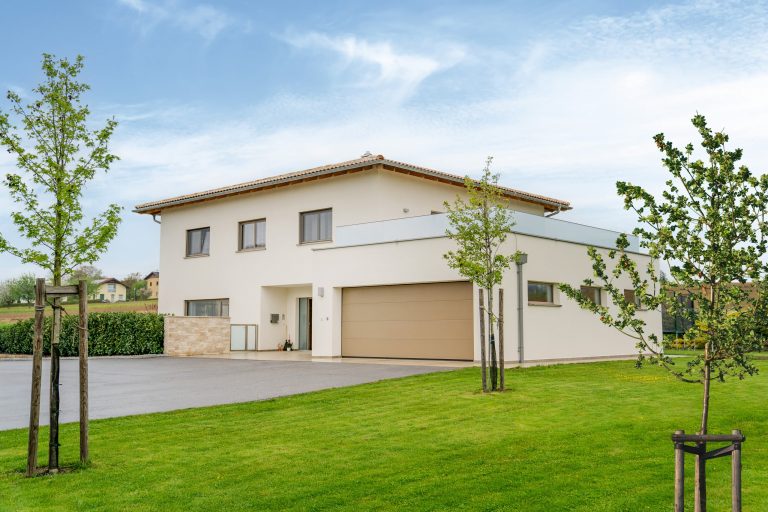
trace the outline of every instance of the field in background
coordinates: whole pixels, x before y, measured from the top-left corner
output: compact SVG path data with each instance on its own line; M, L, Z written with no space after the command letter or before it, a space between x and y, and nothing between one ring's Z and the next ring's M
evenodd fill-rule
M140 301L109 303L89 303L88 308L90 312L140 312L157 313L157 300ZM0 323L9 323L19 320L31 318L34 316L34 307L31 305L17 305L9 307L0 307ZM78 308L78 304L73 302L69 304L65 303L64 308L67 313L77 314ZM52 314L51 308L46 308L46 315L48 316Z

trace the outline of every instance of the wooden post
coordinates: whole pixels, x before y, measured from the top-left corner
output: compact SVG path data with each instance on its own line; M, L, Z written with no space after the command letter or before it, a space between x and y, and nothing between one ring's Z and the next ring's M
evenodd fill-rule
M697 445L698 452L695 457L695 497L694 512L706 512L707 508L706 501L706 460L705 456L706 452L706 442L699 442Z
M80 414L79 420L80 430L80 461L84 464L88 461L89 455L89 423L88 400L88 327L87 304L87 282L81 279L78 286L79 300L79 380Z
M734 444L734 449L731 455L732 461L732 512L742 512L741 481L741 442L737 440ZM733 430L731 434L741 437L741 430Z
M500 379L499 390L504 392L505 388L504 342L504 292L503 288L499 288L499 303L498 307L499 309L498 332L499 340L498 344L499 348L499 363Z
M683 448L684 444L683 442L675 442L675 491L674 512L684 512L684 470L685 452ZM684 430L677 430L674 434L684 435Z
M487 393L486 359L485 340L484 302L484 291L481 287L479 290L479 302L480 324L481 361L482 383L482 390Z
M32 378L30 413L30 420L28 436L28 451L26 476L31 477L36 473L39 435L39 422L42 368L43 346L43 332L45 297L45 278L37 278L35 289L35 307L33 349Z
M61 324L61 298L55 296L53 304L53 324L51 342L51 364L50 387L50 416L49 439L49 472L58 472L59 462L59 390L60 358L59 343Z

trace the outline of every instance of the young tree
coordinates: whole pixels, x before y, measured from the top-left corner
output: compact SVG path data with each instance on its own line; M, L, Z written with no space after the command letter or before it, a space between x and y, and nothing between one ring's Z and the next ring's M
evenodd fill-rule
M491 172L492 157L488 157L480 180L465 178L467 200L457 197L453 204L445 202L450 226L445 234L457 243L457 249L444 254L449 266L486 291L488 305L480 304L488 317L491 390L497 390L498 371L494 328L497 318L494 312L494 290L502 281L504 273L515 261L519 254L504 254L502 247L514 225L513 212L503 192L498 185L499 175ZM484 342L481 349L481 362L483 390L487 392L485 346Z
M107 120L102 128L92 130L88 124L89 108L81 103L81 95L89 89L88 85L77 80L83 68L83 59L80 55L73 61L44 54L41 65L46 79L33 90L35 98L25 105L20 96L11 90L6 95L11 104L10 113L0 111L0 144L15 157L19 172L8 172L5 182L11 197L20 206L11 216L23 238L29 243L26 247L15 246L0 234L0 251L16 255L22 262L35 264L51 273L54 286L61 285L63 277L79 265L95 262L117 233L121 208L115 204L109 205L105 211L86 222L81 202L85 186L100 171L107 171L117 157L109 152L108 144L117 123L114 119ZM61 298L54 300L54 326L52 336L51 357L52 375L51 434L49 466L56 469L58 463L58 381L60 317ZM14 120L20 123L20 129L13 124Z
M619 237L616 250L607 251L607 258L595 248L589 248L595 279L605 290L616 308L595 304L581 295L579 288L564 284L559 288L584 308L598 315L603 323L635 338L639 352L638 366L646 362L663 366L681 381L701 384L703 392L699 433L707 434L710 408L710 386L713 381L723 381L729 376L741 379L758 371L747 355L756 347L759 329L757 312L764 301L765 287L756 287L759 293L749 293L748 288L738 284L763 281L766 273L765 255L768 241L768 175L754 176L745 165L737 166L742 156L742 149L727 150L728 136L722 132L712 132L703 116L697 115L691 120L701 136L706 159L694 158L694 146L690 143L681 151L659 133L654 139L663 156L662 162L671 175L659 199L640 187L624 182L617 182L618 194L623 197L625 208L636 213L640 227L633 230L654 260L663 260L669 262L669 278L662 279L652 262L643 275L626 251L628 245L626 236ZM687 319L691 325L684 338L689 342L699 339L704 341L704 351L680 367L665 354L656 334L647 332L645 322L635 314L639 307L656 311L663 305L671 313ZM616 283L619 278L629 278L635 295L627 297ZM681 290L697 304L695 320L686 300L679 300Z

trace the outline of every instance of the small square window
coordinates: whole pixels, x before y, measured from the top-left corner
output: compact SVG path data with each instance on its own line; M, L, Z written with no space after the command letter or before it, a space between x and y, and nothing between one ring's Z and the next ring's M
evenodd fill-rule
M300 243L307 243L332 240L332 209L325 209L308 212L304 212L300 214Z
M626 301L630 304L634 304L638 310L643 308L639 297L637 297L635 290L631 289L625 289L623 293Z
M186 256L208 256L210 248L210 230L209 226L204 228L192 229L187 231L186 252Z
M601 288L597 287L587 286L581 286L580 290L583 297L597 305L601 305Z
M257 220L240 222L239 227L239 245L238 250L247 250L261 248L265 248L265 241L266 219L261 219Z

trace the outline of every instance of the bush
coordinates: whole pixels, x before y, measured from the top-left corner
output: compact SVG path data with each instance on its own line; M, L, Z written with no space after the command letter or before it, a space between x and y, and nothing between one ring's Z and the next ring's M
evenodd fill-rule
M163 316L158 314L126 312L89 313L89 356L159 354L163 352ZM32 346L34 319L29 319L10 324L0 324L0 353L15 354L32 354ZM62 330L60 338L60 351L62 356L78 356L78 316L65 314L62 318ZM44 330L44 354L49 356L52 318L46 316Z

